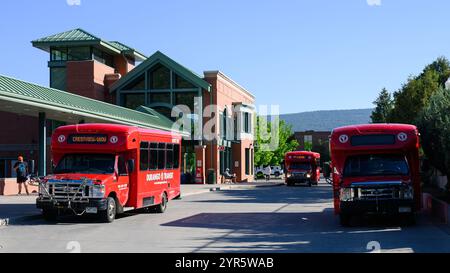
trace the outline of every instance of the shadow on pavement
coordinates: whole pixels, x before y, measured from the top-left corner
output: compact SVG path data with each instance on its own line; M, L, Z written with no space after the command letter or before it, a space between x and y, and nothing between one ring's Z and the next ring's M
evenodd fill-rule
M224 190L217 192L229 199L219 199L199 200L193 202L210 203L279 203L302 204L309 204L326 203L332 201L332 191L331 187L316 187L318 186L308 187L300 186L288 187L284 186L280 191L278 186L276 190L270 190L261 188L250 190L240 189Z
M208 243L196 249L195 252L277 252L298 253L307 252L311 253L338 252L370 252L367 248L368 243L372 241L380 241L384 250L426 251L426 248L421 249L420 245L411 246L410 242L398 239L398 235L406 229L420 229L416 226L410 227L400 227L389 219L385 219L375 225L369 222L358 227L344 228L339 225L338 220L331 209L327 209L322 212L312 213L203 213L164 224L161 226L188 228L199 228L220 230L221 235L202 238L198 240L209 240Z

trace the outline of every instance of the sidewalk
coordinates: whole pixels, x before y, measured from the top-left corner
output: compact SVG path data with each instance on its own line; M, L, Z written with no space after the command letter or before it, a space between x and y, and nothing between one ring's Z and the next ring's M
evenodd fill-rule
M41 211L35 207L37 195L35 194L29 196L24 195L18 196L17 195L11 196L0 196L0 226L4 226L20 221L39 219ZM210 185L181 185L181 198L193 195L214 191L240 189L253 189L259 187L271 187L284 185L284 180L277 180L279 181L245 183Z

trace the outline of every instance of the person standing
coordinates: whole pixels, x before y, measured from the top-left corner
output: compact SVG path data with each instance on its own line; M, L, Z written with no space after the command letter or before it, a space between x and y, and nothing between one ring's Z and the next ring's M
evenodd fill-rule
M17 177L18 189L18 194L20 195L22 191L22 185L24 185L27 195L29 195L29 191L26 183L28 179L27 177L28 175L28 167L22 156L19 156L18 158L18 162L15 163L14 168L16 172Z
M272 173L272 170L269 164L264 170L264 173L266 177L266 180L269 181Z

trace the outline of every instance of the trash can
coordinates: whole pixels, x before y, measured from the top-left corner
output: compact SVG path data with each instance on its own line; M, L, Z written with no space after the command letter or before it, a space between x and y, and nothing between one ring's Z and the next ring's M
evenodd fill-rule
M214 169L208 169L207 180L207 184L216 184L216 174Z

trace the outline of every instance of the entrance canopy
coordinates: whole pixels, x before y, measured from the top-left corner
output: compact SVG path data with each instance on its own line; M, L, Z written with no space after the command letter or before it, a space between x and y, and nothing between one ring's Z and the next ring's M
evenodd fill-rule
M41 114L45 114L46 118L69 123L78 123L81 121L88 123L100 122L101 123L113 123L152 129L156 129L168 131L174 131L172 128L173 122L169 119L155 111L149 112L141 112L84 97L63 91L45 87L4 76L0 75L0 111L10 112L22 115L37 117ZM175 130L176 132L186 136L186 133Z

